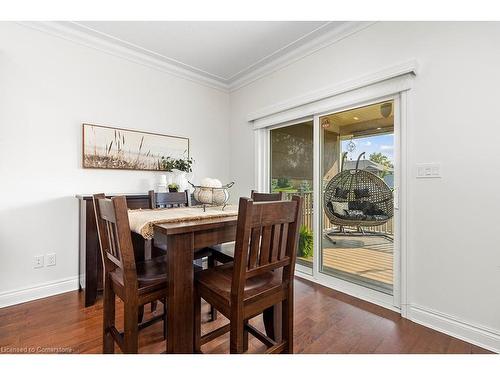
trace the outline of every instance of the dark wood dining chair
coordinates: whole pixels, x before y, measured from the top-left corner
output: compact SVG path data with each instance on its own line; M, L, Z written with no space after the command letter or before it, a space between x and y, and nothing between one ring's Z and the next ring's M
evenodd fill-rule
M295 260L302 214L302 197L294 196L291 201L256 202L247 198L240 198L236 238L234 262L225 264L199 272L195 276L194 343L196 353L202 351L200 346L230 330L230 353L242 353L248 349L248 332L268 346L266 353L293 353L293 293ZM282 340L278 343L248 323L249 319L282 302ZM230 320L229 324L201 337L200 298L204 299Z
M114 353L114 343L116 342L123 353L138 353L138 334L139 330L161 320L163 321L163 333L166 338L166 310L160 315L140 323L140 311L145 304L159 300L165 303L167 295L166 259L162 257L151 259L136 263L129 222L127 204L125 197L115 197L111 199L106 199L104 194L95 194L94 199L95 213L104 271L103 326L103 353ZM115 325L115 296L119 297L124 302L124 332L119 332Z
M149 209L168 208L189 207L191 204L189 189L182 192L156 192L153 190L148 191L149 203ZM166 251L166 245L156 246L155 247L154 240L149 240L145 247L145 258L149 259L156 256L164 256Z
M222 244L211 247L213 258L216 261L220 263L228 263L234 261L234 242L230 242ZM256 202L281 201L285 199L285 195L283 192L271 193L261 193L251 190L251 199Z
M255 202L281 201L285 199L285 193L283 192L269 193L261 193L254 190L251 190L251 199Z
M187 207L191 206L191 196L189 190L186 190L182 192L156 192L153 190L148 191L149 201L149 208L166 208L183 207Z
M184 192L156 192L153 190L148 191L149 201L149 209L187 207L191 206L191 194L187 188ZM209 268L215 265L213 254L213 250L209 248L198 249L194 254L194 260L197 260L207 258L207 267ZM165 243L159 246L155 245L154 240L151 240L151 244L145 247L150 247L151 248L146 255L146 260L157 256L165 256L167 250ZM210 310L210 320L216 320L217 316L216 310L211 307ZM152 302L151 307L151 311L156 311L157 302Z

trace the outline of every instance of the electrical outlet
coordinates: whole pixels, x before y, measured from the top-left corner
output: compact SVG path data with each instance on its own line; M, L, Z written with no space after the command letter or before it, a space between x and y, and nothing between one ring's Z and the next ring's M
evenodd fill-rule
M38 255L34 257L34 268L42 268L44 265L44 256L42 255Z
M55 266L56 264L56 255L55 253L51 253L46 255L46 265L49 266Z

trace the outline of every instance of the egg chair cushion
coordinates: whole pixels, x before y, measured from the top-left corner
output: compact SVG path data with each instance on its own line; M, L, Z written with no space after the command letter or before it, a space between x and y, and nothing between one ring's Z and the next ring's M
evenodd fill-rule
M345 212L349 209L348 202L329 202L330 204L331 212L337 216L341 217L345 216Z
M336 198L347 199L349 191L348 189L344 189L337 187L336 189L335 187L335 191L334 195Z
M359 210L363 212L363 214L368 215L386 215L386 212L382 209L381 209L374 203L372 203L368 201L349 201L348 204L349 210Z
M332 217L344 218L345 214L345 211L346 210L337 208L338 210L339 211L335 211L334 206L333 208L334 203L339 203L337 202L328 202L326 206L327 214L330 217L334 216Z
M355 200L356 199L366 198L370 197L370 192L368 188L362 188L358 189L354 189Z
M360 210L346 210L345 218L347 219L358 220L364 220L366 219L366 215Z
M360 210L364 212L365 213L371 208L372 204L371 202L367 201L349 201L348 204L349 210Z

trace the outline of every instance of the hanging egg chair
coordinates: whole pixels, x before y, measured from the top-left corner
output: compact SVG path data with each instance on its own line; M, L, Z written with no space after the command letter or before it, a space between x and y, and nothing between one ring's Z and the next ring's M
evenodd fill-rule
M359 169L359 163L361 158L365 153L360 154L356 163L355 169L342 170L348 152L344 152L342 159L342 164L341 171L330 180L327 185L324 192L324 210L331 223L338 226L342 232L345 225L356 227L362 232L362 227L373 227L382 225L392 218L394 211L393 193L387 184L378 176L368 171Z

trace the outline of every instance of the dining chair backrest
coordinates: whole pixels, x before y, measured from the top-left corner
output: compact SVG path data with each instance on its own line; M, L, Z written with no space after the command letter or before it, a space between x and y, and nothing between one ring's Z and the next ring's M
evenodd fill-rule
M191 206L191 198L189 190L186 190L182 192L154 192L154 190L150 190L148 193L149 197L149 209L160 208L188 207Z
M243 297L246 280L272 270L283 269L282 276L282 285L292 282L295 267L296 249L298 242L300 223L302 216L302 198L294 195L290 201L255 202L248 198L240 198L234 257L234 265L231 292L232 303L240 303Z
M260 193L252 189L251 194L251 199L255 202L276 201L280 201L285 199L285 195L283 192L271 193Z
M99 241L105 274L120 269L123 279L124 285L126 290L137 290L137 278L135 258L128 216L128 210L125 196L119 196L107 199L104 194L95 194L93 198Z

